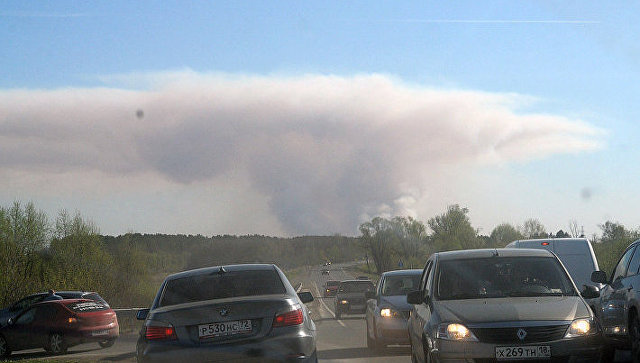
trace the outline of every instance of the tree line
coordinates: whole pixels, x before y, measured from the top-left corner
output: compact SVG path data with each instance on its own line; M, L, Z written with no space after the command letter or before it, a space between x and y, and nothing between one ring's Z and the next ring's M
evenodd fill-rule
M500 248L518 239L584 237L575 220L570 221L568 231L547 232L546 228L538 219L530 218L518 227L508 223L498 224L489 235L483 235L471 225L468 209L457 205L450 205L445 212L429 219L424 223L411 217L397 217L389 218L377 217L360 225L360 241L378 274L393 269L412 267L422 267L431 253L452 250L483 248ZM620 223L608 221L598 226L602 231L601 238L594 234L590 238L601 270L610 273L627 246L636 239L640 238L640 231L627 229Z
M305 266L317 266L327 261L344 262L365 259L371 263L372 272L379 273L396 268L421 267L432 252L460 249L504 247L508 243L517 239L548 237L578 237L577 223L571 221L568 232L549 233L537 219L526 220L520 227L505 223L495 227L489 235L484 235L472 226L466 208L455 205L449 206L445 212L423 222L410 217L376 218L359 225L359 237L331 236L306 236L282 238L259 235L220 235L216 236L151 234L129 233L117 236L101 235L96 225L77 213L72 215L63 210L52 219L32 204L17 202L9 206L0 208L0 306L5 306L28 294L51 289L97 291L114 307L149 306L161 282L167 274L189 269L215 265L239 263L276 263L286 271ZM640 231L628 229L617 222L608 221L601 225L602 236L590 236L601 269L609 273L628 244L640 237Z

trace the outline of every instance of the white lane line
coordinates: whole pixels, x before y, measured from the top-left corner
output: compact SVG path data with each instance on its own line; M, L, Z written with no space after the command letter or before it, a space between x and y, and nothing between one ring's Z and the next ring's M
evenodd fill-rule
M314 286L316 290L317 294L317 295L319 298L320 302L324 307L333 317L333 318L337 318L336 317L334 313L328 306L324 301L320 294L319 288L316 281L314 281ZM346 328L347 326L339 319L337 319L337 322L342 326Z

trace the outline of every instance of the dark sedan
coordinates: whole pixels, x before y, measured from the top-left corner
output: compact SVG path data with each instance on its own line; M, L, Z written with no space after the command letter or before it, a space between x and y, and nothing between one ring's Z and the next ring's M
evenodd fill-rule
M212 267L188 271L168 276L163 283L150 309L141 310L138 314L138 319L145 319L137 345L137 361L142 362L211 361L241 361L246 362L289 361L316 362L316 328L304 303L314 300L309 292L297 294L281 270L274 265L261 265L255 264Z
M418 288L422 271L417 269L403 270L389 271L382 274L376 291L372 291L367 294L366 329L367 345L369 349L378 350L394 344L408 344L407 322L412 306L407 303L406 297L408 293Z
M67 348L81 343L96 342L105 347L113 345L119 334L119 326L115 312L106 305L92 300L80 299L69 299L42 302L35 304L14 318L10 319L6 325L0 329L0 357L6 357L14 351L37 348L42 348L54 354L62 354L66 352Z

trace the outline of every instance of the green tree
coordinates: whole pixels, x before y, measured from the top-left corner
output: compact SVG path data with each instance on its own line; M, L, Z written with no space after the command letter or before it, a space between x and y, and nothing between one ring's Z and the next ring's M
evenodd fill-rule
M504 247L509 243L517 240L525 238L514 226L508 223L502 223L494 228L491 233L490 238L492 244L493 245L489 247Z
M431 242L436 251L440 251L479 248L481 244L477 237L477 231L471 225L468 215L468 208L461 208L458 204L448 206L447 211L443 214L429 219L428 224L433 232L431 236Z
M549 236L543 224L537 219L532 218L527 220L526 220L521 228L521 233L524 237L529 239L538 238L545 238Z

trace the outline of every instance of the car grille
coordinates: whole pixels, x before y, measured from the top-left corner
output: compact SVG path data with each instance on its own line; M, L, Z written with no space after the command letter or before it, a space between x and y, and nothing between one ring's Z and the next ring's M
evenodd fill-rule
M522 327L492 328L472 328L471 330L480 342L498 344L523 343L532 343L545 342L559 340L563 338L569 325L563 325L544 326ZM518 330L522 328L526 332L526 336L521 340L518 336Z

